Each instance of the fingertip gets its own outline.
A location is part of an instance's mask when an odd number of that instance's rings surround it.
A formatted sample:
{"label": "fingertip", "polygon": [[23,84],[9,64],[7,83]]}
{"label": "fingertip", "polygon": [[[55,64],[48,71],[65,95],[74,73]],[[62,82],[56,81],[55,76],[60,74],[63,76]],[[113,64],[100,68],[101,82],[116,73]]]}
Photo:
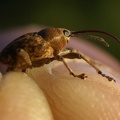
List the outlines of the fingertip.
{"label": "fingertip", "polygon": [[43,93],[34,81],[24,73],[13,72],[9,72],[11,73],[8,73],[1,78],[0,91],[0,120],[7,120],[11,119],[12,120],[34,120],[38,119],[45,120],[51,120],[53,119],[52,116],[49,106],[45,97]]}
{"label": "fingertip", "polygon": [[[60,65],[63,63],[58,64],[58,62],[53,62],[53,63],[43,67],[36,69],[29,70],[27,74],[33,78],[41,88],[46,96],[47,99],[49,103],[55,119],[60,120],[64,120],[68,119],[70,120],[87,119],[91,120],[96,119],[118,119],[120,115],[117,111],[119,111],[120,106],[119,102],[120,98],[119,96],[120,92],[120,88],[119,85],[113,82],[109,82],[106,78],[96,73],[96,71],[85,63],[84,65],[84,62],[80,62],[76,63],[74,59],[70,65],[69,60],[67,62],[73,69],[76,74],[84,73],[89,76],[84,80],[79,79],[69,75],[69,73],[65,67],[64,65]],[[103,68],[107,70],[110,75],[109,70],[104,66]],[[77,64],[78,68],[76,69],[75,64]]]}

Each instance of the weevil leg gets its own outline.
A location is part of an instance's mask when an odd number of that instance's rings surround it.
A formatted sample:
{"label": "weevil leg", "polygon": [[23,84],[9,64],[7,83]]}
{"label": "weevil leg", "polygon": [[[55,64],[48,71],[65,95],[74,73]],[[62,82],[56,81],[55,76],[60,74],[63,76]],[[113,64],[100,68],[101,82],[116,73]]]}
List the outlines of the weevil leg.
{"label": "weevil leg", "polygon": [[105,77],[109,80],[107,81],[112,81],[116,82],[112,77],[108,76],[103,73],[102,72],[102,71],[98,68],[89,60],[81,53],[78,51],[72,48],[67,48],[69,49],[65,49],[63,52],[62,50],[60,54],[63,58],[76,59],[74,58],[83,59],[85,61],[96,70],[96,72],[104,77]]}
{"label": "weevil leg", "polygon": [[70,74],[71,75],[75,77],[82,78],[80,79],[85,79],[87,76],[83,73],[79,75],[76,75],[68,65],[65,61],[63,57],[59,55],[58,54],[56,58],[58,61],[62,61],[65,66],[68,70]]}
{"label": "weevil leg", "polygon": [[32,66],[32,62],[31,62],[29,54],[23,49],[19,49],[21,50],[17,51],[17,61],[16,59],[17,62],[15,66],[15,69],[22,69],[22,71],[25,71],[25,68],[30,67]]}

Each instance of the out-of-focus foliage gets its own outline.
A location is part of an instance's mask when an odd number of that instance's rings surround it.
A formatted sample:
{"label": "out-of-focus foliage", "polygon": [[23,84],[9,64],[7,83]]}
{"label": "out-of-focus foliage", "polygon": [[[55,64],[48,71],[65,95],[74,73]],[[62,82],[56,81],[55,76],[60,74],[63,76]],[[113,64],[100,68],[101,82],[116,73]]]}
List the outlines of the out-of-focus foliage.
{"label": "out-of-focus foliage", "polygon": [[[67,28],[71,30],[79,30],[92,29],[96,29],[106,31],[114,34],[120,38],[120,12],[119,14],[120,8],[120,2],[119,0],[115,1],[105,0],[91,0],[87,1],[83,0],[49,0],[51,1],[45,0],[33,0],[35,1],[29,0],[18,0],[20,1],[14,0],[1,0],[0,5],[0,28],[1,30],[7,28],[18,26],[21,26],[31,24],[43,25],[47,26],[58,27],[63,27]],[[104,37],[109,43],[111,45],[109,49],[108,47],[107,50],[118,58],[120,59],[120,44],[108,37]]]}

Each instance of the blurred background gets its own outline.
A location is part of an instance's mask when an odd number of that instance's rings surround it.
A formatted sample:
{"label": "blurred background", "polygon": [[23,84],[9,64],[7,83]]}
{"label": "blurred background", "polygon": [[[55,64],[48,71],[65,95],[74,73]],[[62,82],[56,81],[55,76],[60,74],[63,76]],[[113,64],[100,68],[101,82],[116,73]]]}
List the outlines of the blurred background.
{"label": "blurred background", "polygon": [[[33,0],[35,1],[29,0],[19,0],[21,1],[13,0],[1,0],[0,3],[0,31],[3,31],[7,29],[14,28],[19,26],[32,25],[55,27],[62,27],[66,28],[70,30],[80,30],[93,29],[106,31],[113,34],[119,38],[120,38],[120,1],[118,0],[111,1],[109,0],[91,0],[87,1],[83,0],[49,0],[51,1],[45,0]],[[100,34],[97,36],[100,36],[104,38],[110,45],[110,46],[111,47],[107,48],[105,46],[100,44],[98,41],[93,44],[97,44],[99,48],[100,47],[107,50],[108,52],[112,54],[119,60],[120,60],[120,44],[115,41],[115,40]],[[95,42],[93,41],[88,41],[91,42]]]}

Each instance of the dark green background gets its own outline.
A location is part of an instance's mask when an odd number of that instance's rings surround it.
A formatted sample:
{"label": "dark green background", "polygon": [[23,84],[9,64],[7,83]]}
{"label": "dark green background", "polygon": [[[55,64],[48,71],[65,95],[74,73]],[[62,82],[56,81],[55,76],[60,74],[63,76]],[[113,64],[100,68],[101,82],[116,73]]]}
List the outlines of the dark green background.
{"label": "dark green background", "polygon": [[[64,27],[71,30],[79,30],[92,29],[96,29],[106,31],[111,33],[115,35],[120,38],[120,2],[119,0],[115,1],[105,0],[91,0],[87,1],[83,0],[49,0],[51,1],[45,0],[33,0],[35,1],[22,0],[16,1],[18,0],[1,0],[0,5],[0,30],[4,29],[17,26],[21,26],[31,24],[43,25],[55,27]],[[120,44],[118,44],[115,40],[108,37],[104,37],[109,44],[110,44],[110,48],[107,48],[107,50],[115,56],[120,60]],[[106,49],[104,46],[100,46],[105,49]],[[100,44],[97,42],[96,42],[96,43]]]}

